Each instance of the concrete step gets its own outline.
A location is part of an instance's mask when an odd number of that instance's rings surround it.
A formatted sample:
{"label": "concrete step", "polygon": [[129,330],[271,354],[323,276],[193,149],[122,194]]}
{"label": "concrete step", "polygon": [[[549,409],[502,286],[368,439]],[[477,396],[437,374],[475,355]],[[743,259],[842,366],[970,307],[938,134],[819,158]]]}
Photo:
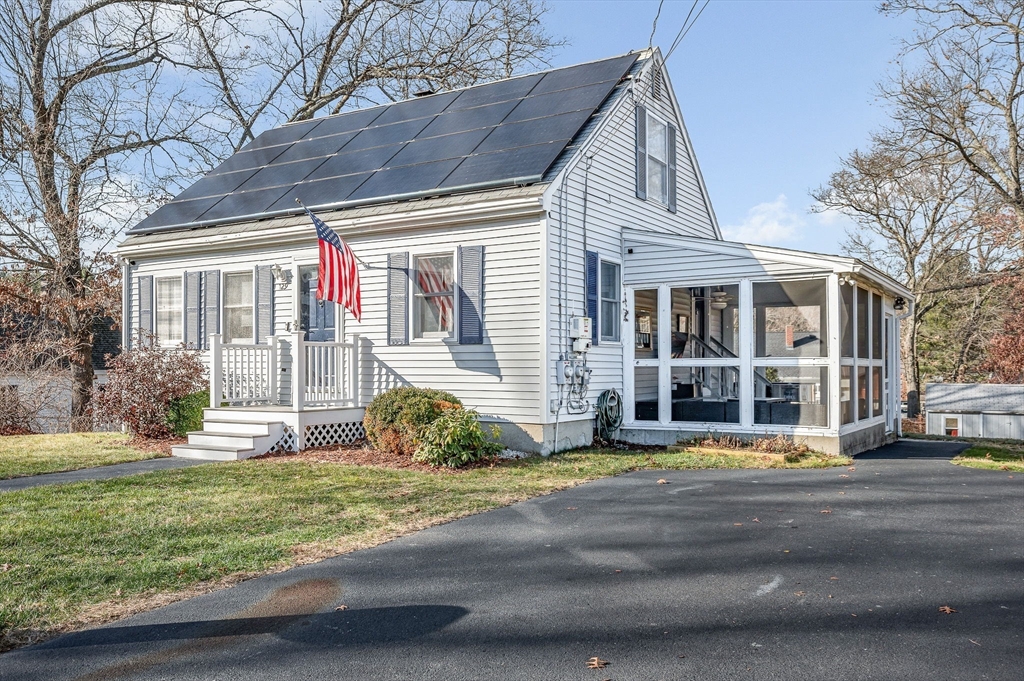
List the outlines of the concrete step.
{"label": "concrete step", "polygon": [[212,419],[203,420],[203,432],[211,432],[228,433],[250,435],[258,437],[265,437],[271,433],[268,422],[228,421]]}
{"label": "concrete step", "polygon": [[172,447],[172,455],[176,457],[223,461],[244,459],[256,455],[256,451],[251,449],[234,449],[216,446],[189,444],[187,445],[181,445]]}

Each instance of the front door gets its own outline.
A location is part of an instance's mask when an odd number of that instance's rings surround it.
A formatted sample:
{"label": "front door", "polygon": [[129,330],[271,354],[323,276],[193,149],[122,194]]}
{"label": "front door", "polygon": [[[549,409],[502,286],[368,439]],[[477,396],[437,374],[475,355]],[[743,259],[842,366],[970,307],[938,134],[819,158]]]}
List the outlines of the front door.
{"label": "front door", "polygon": [[305,341],[330,342],[335,341],[335,304],[331,301],[317,301],[316,296],[318,281],[318,267],[314,266],[300,267],[299,273],[301,285],[300,292],[301,328],[305,333]]}

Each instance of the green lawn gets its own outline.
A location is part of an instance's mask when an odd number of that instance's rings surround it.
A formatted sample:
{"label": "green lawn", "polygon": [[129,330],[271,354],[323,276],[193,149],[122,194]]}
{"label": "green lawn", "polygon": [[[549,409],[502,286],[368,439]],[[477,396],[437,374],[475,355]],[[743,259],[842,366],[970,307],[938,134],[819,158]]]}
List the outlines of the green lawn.
{"label": "green lawn", "polygon": [[528,459],[456,473],[437,473],[335,464],[318,464],[281,458],[235,462],[164,471],[111,480],[42,487],[0,495],[0,650],[168,601],[167,594],[190,594],[217,584],[373,545],[407,532],[591,480],[642,468],[826,467],[848,463],[848,459],[810,456],[788,465],[758,457],[709,457],[691,453],[631,453],[594,451]]}
{"label": "green lawn", "polygon": [[0,480],[25,476],[66,471],[166,456],[158,451],[145,451],[128,446],[128,436],[118,433],[75,433],[71,434],[11,436],[0,436]]}

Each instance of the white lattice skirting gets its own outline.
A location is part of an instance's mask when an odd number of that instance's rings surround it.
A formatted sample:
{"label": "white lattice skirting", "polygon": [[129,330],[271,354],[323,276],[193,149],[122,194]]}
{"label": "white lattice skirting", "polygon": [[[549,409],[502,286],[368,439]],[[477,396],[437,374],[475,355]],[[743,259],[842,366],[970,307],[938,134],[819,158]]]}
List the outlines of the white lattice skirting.
{"label": "white lattice skirting", "polygon": [[290,426],[285,425],[282,437],[269,451],[269,453],[288,452],[294,452],[298,451],[298,440],[296,432]]}
{"label": "white lattice skirting", "polygon": [[365,431],[361,420],[356,422],[334,423],[311,425],[305,426],[305,447],[310,448],[338,444],[349,444],[365,437]]}

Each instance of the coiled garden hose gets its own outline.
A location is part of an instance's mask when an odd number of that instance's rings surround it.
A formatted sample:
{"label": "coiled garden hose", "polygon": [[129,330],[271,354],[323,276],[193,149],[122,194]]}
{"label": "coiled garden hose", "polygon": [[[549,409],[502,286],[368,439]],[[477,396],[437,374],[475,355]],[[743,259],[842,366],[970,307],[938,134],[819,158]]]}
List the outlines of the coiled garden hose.
{"label": "coiled garden hose", "polygon": [[598,396],[595,407],[596,425],[599,437],[604,440],[612,440],[612,434],[621,426],[623,420],[622,399],[619,393],[614,389],[606,389]]}

